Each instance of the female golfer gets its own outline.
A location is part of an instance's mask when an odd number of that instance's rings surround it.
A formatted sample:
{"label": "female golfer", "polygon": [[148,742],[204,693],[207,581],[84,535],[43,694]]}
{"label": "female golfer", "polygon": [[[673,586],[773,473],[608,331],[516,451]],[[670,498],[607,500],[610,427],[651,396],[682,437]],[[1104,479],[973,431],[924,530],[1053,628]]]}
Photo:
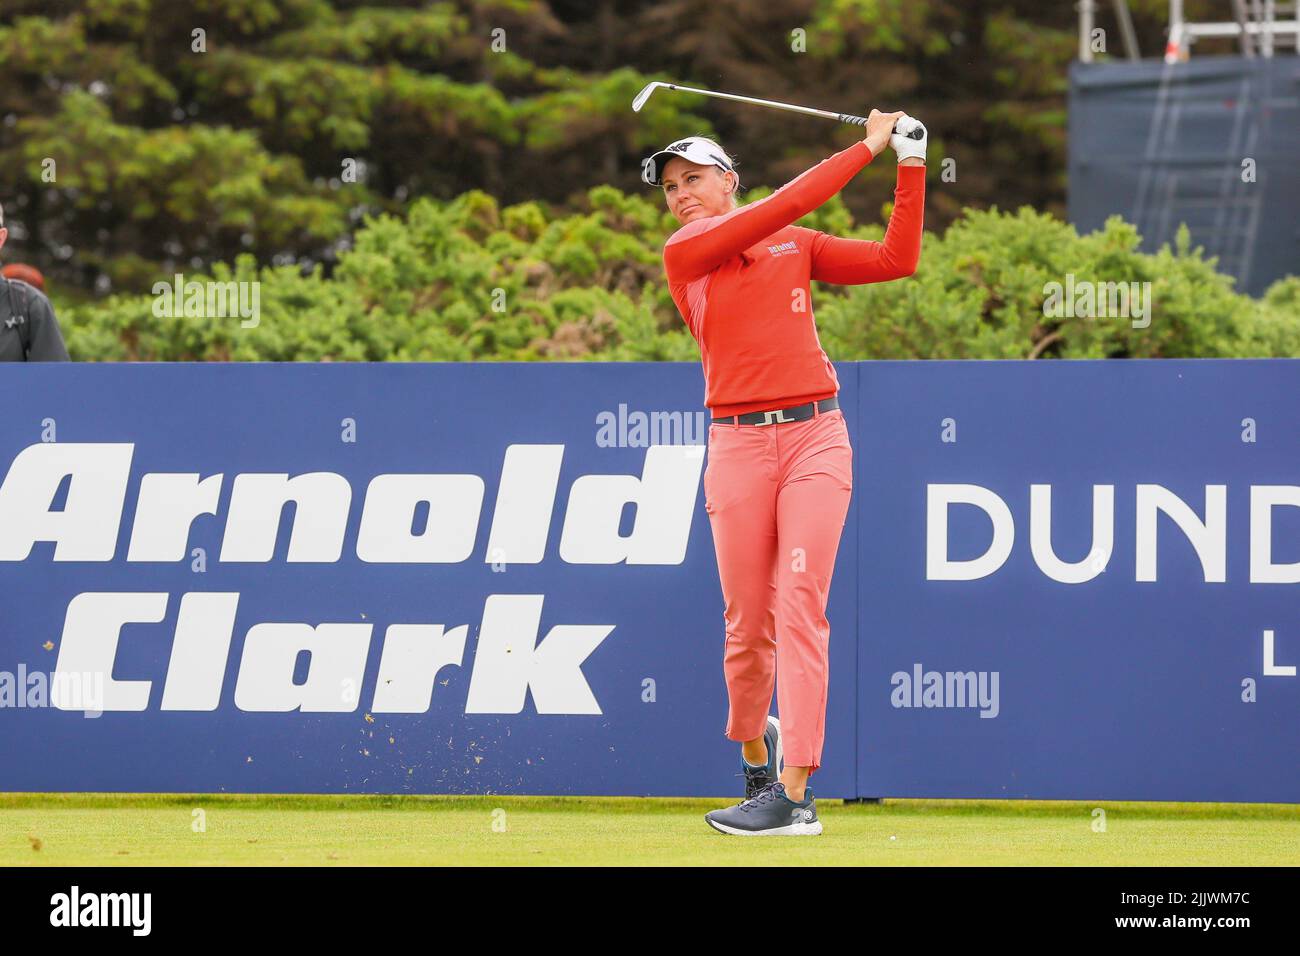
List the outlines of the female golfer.
{"label": "female golfer", "polygon": [[[705,380],[705,404],[712,413],[704,487],[725,606],[724,672],[730,701],[726,737],[741,742],[746,801],[705,815],[707,823],[720,832],[744,835],[817,835],[822,829],[807,781],[821,761],[827,699],[829,626],[825,613],[838,545],[852,492],[852,452],[838,396],[837,374],[819,343],[809,296],[809,280],[841,284],[887,281],[912,274],[918,261],[922,235],[927,134],[918,122],[902,113],[871,111],[864,140],[831,156],[760,201],[739,207],[735,195],[740,182],[730,157],[712,140],[696,136],[674,142],[643,163],[643,179],[662,189],[669,209],[682,224],[663,248],[666,273],[677,308],[699,344]],[[840,238],[792,224],[836,194],[888,145],[899,157],[895,204],[883,243]],[[769,716],[775,679],[780,724]]]}

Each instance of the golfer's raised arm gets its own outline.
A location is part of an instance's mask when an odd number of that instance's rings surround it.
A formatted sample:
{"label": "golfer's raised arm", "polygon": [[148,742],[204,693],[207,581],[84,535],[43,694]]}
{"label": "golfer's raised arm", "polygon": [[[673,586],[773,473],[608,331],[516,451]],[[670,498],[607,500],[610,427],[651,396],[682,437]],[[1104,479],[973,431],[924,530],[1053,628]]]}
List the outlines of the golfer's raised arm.
{"label": "golfer's raised arm", "polygon": [[811,280],[848,285],[885,281],[909,276],[914,272],[919,260],[922,238],[925,189],[925,167],[899,165],[895,194],[895,202],[883,242],[840,238],[819,232],[812,245]]}
{"label": "golfer's raised arm", "polygon": [[670,278],[677,281],[686,281],[709,273],[729,258],[814,210],[841,190],[873,157],[871,148],[862,140],[813,166],[766,198],[738,208],[723,215],[696,220],[683,226],[668,239],[664,251],[665,268]]}

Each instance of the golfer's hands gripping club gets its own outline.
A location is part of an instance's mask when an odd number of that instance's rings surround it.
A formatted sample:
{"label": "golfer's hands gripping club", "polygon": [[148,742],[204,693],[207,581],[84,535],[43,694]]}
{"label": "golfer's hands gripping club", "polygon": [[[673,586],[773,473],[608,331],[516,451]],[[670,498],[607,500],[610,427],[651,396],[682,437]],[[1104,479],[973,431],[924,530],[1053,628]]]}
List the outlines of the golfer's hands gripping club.
{"label": "golfer's hands gripping club", "polygon": [[919,120],[905,114],[898,121],[888,143],[896,153],[900,164],[909,159],[919,160],[920,164],[924,166],[928,141],[928,131]]}
{"label": "golfer's hands gripping club", "polygon": [[896,122],[907,115],[902,112],[883,113],[877,109],[873,109],[868,117],[866,126],[867,134],[862,141],[870,148],[873,158],[880,154],[890,142]]}

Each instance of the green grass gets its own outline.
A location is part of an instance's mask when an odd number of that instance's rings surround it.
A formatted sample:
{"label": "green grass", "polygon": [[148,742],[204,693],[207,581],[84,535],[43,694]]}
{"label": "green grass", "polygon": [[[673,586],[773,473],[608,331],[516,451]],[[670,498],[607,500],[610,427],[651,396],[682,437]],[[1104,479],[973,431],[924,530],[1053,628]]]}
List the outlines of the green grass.
{"label": "green grass", "polygon": [[[701,820],[704,813],[734,800],[473,796],[312,796],[0,794],[0,865],[551,865],[555,864],[638,865],[822,864],[851,865],[1300,865],[1300,805],[1255,804],[890,800],[876,806],[819,800],[824,835],[805,839],[742,839],[715,833]],[[1105,809],[1106,832],[1094,831],[1093,809]],[[205,832],[194,832],[195,809],[204,810]]]}

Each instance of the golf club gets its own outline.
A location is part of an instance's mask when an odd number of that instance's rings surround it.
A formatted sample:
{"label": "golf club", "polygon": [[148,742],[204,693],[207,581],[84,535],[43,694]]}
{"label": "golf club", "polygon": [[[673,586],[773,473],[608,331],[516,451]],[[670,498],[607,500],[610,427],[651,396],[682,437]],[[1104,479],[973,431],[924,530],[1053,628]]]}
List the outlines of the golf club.
{"label": "golf club", "polygon": [[[868,121],[866,117],[829,111],[740,95],[693,88],[665,82],[655,81],[645,86],[633,100],[632,106],[633,112],[639,112],[657,88],[662,88],[721,98],[827,118],[850,124],[865,126]],[[905,135],[918,140],[922,138],[923,128],[919,125]]]}

